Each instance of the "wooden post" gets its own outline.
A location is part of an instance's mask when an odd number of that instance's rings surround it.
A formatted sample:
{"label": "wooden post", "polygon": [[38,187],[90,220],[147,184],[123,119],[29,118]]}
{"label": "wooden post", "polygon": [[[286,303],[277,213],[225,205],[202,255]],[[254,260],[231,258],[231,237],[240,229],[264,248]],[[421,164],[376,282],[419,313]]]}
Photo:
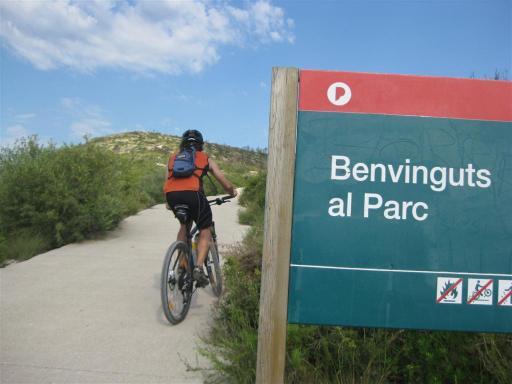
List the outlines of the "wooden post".
{"label": "wooden post", "polygon": [[264,234],[258,339],[256,384],[270,384],[283,383],[284,377],[286,346],[287,314],[291,237],[296,138],[298,90],[298,68],[273,68],[268,157],[268,167],[266,191]]}

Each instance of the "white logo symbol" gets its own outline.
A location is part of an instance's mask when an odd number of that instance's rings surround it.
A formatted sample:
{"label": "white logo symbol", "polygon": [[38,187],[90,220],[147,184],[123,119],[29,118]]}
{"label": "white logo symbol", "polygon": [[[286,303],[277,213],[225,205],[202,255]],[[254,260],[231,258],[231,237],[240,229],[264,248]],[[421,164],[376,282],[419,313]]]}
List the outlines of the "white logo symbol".
{"label": "white logo symbol", "polygon": [[[337,106],[342,106],[346,104],[350,101],[351,97],[351,91],[350,87],[346,84],[342,82],[336,82],[329,87],[327,91],[327,97],[331,103]],[[341,87],[344,91],[344,93],[341,97],[337,98],[337,89]]]}

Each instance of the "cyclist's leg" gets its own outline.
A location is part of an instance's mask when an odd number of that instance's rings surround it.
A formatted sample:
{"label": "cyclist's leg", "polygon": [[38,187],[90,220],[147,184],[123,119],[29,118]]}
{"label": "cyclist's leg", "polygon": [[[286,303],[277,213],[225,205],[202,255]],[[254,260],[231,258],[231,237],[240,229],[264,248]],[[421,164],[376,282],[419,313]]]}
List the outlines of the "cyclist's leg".
{"label": "cyclist's leg", "polygon": [[177,240],[180,241],[186,242],[186,237],[187,225],[183,223],[184,224],[180,223],[180,228],[177,235]]}
{"label": "cyclist's leg", "polygon": [[[209,240],[208,240],[211,236],[209,226],[208,228],[200,229],[198,245],[197,256],[197,263],[193,271],[193,276],[197,283],[197,287],[203,287],[209,284],[209,280],[204,271],[203,267],[208,251]],[[206,243],[206,248],[204,247]]]}
{"label": "cyclist's leg", "polygon": [[[185,224],[180,224],[180,228],[177,235],[177,240],[180,241],[186,242],[186,237],[187,225]],[[180,266],[184,269],[186,269],[188,261],[185,255],[180,253],[179,258],[180,256]]]}
{"label": "cyclist's leg", "polygon": [[[169,207],[175,212],[175,207],[179,204],[184,204],[188,206],[190,203],[190,193],[185,192],[168,192],[166,195],[166,200]],[[187,223],[180,223],[180,228],[177,234],[177,240],[180,241],[186,242],[187,238]],[[185,254],[180,251],[179,256],[179,263],[182,268],[186,269],[188,262]]]}
{"label": "cyclist's leg", "polygon": [[209,226],[208,228],[202,229],[200,230],[198,246],[198,250],[197,265],[202,267],[206,258],[209,249],[211,238],[211,231]]}
{"label": "cyclist's leg", "polygon": [[213,223],[213,218],[211,208],[207,200],[206,196],[202,193],[198,191],[198,212],[197,219],[196,223],[200,231],[199,236],[198,249],[198,253],[197,266],[200,266],[202,268],[208,252],[211,239],[211,227]]}
{"label": "cyclist's leg", "polygon": [[200,286],[205,286],[210,282],[204,272],[203,267],[206,257],[208,253],[211,236],[211,232],[210,228],[213,222],[211,209],[205,195],[201,192],[197,192],[197,215],[193,217],[199,230],[199,239],[198,244],[196,270],[195,274],[200,282]]}

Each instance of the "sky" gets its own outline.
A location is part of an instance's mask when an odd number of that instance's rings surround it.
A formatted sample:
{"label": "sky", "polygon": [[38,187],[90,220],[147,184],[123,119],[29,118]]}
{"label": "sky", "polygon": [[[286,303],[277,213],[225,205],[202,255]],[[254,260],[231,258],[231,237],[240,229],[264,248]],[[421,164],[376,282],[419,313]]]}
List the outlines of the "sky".
{"label": "sky", "polygon": [[249,1],[201,0],[179,1],[0,1],[0,145],[11,145],[22,136],[37,135],[42,143],[51,141],[58,144],[83,142],[84,135],[95,137],[136,130],[151,131],[180,135],[187,129],[200,129],[207,141],[241,147],[267,148],[272,66],[310,69],[476,78],[492,77],[497,70],[510,80],[512,76],[512,0],[393,0],[287,1],[267,0]]}

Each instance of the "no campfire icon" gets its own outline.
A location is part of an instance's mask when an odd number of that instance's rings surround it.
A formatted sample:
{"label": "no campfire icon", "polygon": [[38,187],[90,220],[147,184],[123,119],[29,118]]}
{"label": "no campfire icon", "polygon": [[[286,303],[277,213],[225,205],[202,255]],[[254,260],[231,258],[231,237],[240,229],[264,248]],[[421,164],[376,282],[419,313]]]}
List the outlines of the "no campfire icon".
{"label": "no campfire icon", "polygon": [[436,303],[442,303],[461,304],[462,300],[463,278],[453,277],[437,277],[437,288]]}

